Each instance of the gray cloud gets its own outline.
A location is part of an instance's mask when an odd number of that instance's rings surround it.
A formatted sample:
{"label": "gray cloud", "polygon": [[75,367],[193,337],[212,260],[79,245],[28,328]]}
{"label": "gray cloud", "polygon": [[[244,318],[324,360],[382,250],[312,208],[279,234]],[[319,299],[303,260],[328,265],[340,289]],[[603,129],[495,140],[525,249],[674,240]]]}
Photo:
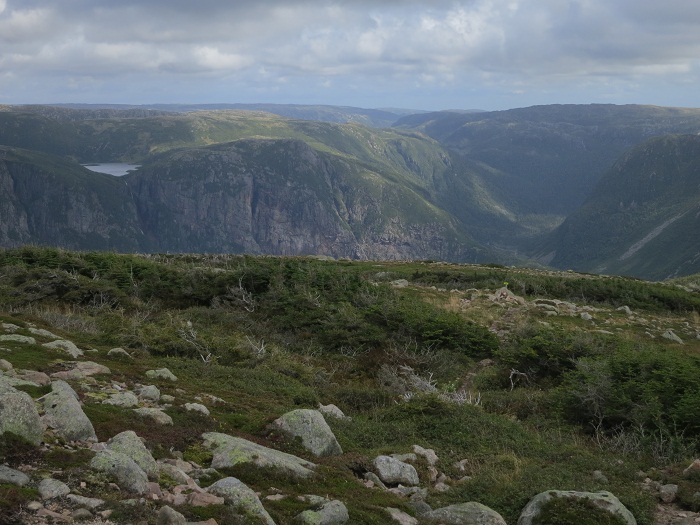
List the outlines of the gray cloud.
{"label": "gray cloud", "polygon": [[[148,95],[168,101],[242,101],[272,97],[274,102],[310,102],[315,95],[321,102],[342,104],[368,100],[372,106],[408,103],[434,108],[436,101],[468,107],[470,99],[495,107],[539,102],[546,95],[583,97],[580,101],[648,102],[673,105],[670,86],[678,86],[678,106],[693,100],[688,87],[698,78],[700,4],[695,0],[670,0],[662,4],[649,0],[478,0],[422,2],[407,0],[276,1],[154,0],[0,0],[0,103],[40,102],[83,99],[91,102],[109,95],[116,102],[154,102]],[[665,100],[639,100],[663,88]]]}

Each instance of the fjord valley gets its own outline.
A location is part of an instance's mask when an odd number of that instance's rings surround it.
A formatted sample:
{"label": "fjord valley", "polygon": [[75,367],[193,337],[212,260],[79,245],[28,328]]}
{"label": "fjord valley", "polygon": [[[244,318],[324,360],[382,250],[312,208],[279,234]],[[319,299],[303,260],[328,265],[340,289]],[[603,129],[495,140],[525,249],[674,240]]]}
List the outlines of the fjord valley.
{"label": "fjord valley", "polygon": [[[700,520],[700,247],[697,235],[700,143],[700,111],[655,106],[539,106],[500,112],[395,113],[332,107],[193,108],[5,106],[0,117],[0,523],[178,524],[539,525],[570,524],[685,525]],[[89,171],[82,163],[137,163],[140,168],[118,177]]]}
{"label": "fjord valley", "polygon": [[[700,132],[700,110],[643,106],[568,105],[535,107],[496,112],[378,113],[354,108],[269,106],[264,109],[298,118],[251,110],[192,110],[98,107],[3,106],[0,115],[3,202],[0,242],[7,247],[31,243],[83,249],[153,252],[213,252],[294,255],[313,254],[360,259],[418,259],[551,265],[559,268],[619,273],[657,279],[699,271],[697,236],[682,234],[692,228],[695,170],[684,158],[692,156],[693,136]],[[654,156],[664,171],[648,196],[663,194],[669,198],[628,199],[638,165]],[[141,168],[120,179],[89,172],[79,163],[122,162],[141,164]],[[606,203],[630,203],[636,211],[624,215]],[[662,152],[655,141],[664,136],[668,150]],[[682,205],[669,196],[682,194]],[[683,218],[664,226],[681,212]],[[595,221],[586,210],[595,209]]]}

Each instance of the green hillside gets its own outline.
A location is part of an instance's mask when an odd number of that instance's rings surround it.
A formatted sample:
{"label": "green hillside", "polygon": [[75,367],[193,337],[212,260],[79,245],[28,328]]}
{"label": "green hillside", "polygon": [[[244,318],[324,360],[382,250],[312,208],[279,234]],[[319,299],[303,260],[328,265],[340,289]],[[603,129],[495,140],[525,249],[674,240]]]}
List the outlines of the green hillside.
{"label": "green hillside", "polygon": [[658,279],[698,272],[700,268],[700,246],[697,241],[698,217],[700,210],[700,138],[696,134],[653,139],[631,150],[606,174],[586,203],[563,223],[551,245],[557,251],[550,264],[581,270],[644,276]]}
{"label": "green hillside", "polygon": [[[697,456],[700,329],[698,294],[686,288],[629,279],[471,265],[320,261],[313,258],[181,255],[137,256],[28,247],[0,252],[0,411],[20,389],[43,414],[53,409],[44,399],[60,400],[65,383],[49,386],[48,381],[66,380],[78,394],[81,409],[102,445],[66,438],[58,421],[42,432],[41,447],[25,443],[4,426],[12,417],[5,411],[0,426],[0,461],[11,470],[24,469],[29,479],[21,486],[0,480],[0,522],[29,522],[42,507],[58,514],[84,508],[91,517],[108,515],[111,523],[157,523],[166,504],[193,522],[215,519],[218,524],[257,523],[250,513],[264,510],[275,524],[293,524],[300,513],[321,508],[297,497],[311,494],[343,504],[353,524],[390,524],[389,509],[397,509],[421,525],[432,523],[430,511],[478,501],[513,525],[531,497],[549,490],[608,491],[618,497],[640,525],[650,525],[672,511],[698,518],[700,484],[694,471],[683,472]],[[343,452],[320,457],[270,423],[291,410],[319,408],[319,404],[338,406],[350,419],[325,418]],[[126,431],[133,431],[146,445],[138,457],[159,460],[151,479],[160,492],[158,498],[142,497],[132,481],[99,466],[112,437]],[[249,462],[220,467],[221,458],[204,436],[212,431],[279,452],[316,465],[307,479]],[[230,476],[259,493],[259,504],[212,500],[200,507],[190,495]],[[417,471],[418,485],[380,487],[375,457],[396,453]],[[555,523],[598,523],[612,516],[563,500],[542,516]],[[45,489],[44,477],[66,485],[69,495],[29,506]],[[660,501],[665,485],[678,485],[673,508]],[[139,414],[145,409],[163,414],[172,424],[159,424]],[[149,377],[147,371],[167,368],[176,379]],[[67,355],[68,341],[83,355]]]}

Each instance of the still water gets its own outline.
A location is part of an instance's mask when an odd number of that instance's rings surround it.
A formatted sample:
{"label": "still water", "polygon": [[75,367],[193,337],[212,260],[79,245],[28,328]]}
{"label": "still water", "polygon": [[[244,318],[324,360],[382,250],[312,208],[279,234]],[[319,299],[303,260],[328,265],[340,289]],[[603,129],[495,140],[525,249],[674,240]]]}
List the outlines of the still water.
{"label": "still water", "polygon": [[83,166],[92,171],[108,174],[114,176],[121,176],[125,175],[129,172],[138,169],[141,165],[121,163],[92,163],[83,165]]}

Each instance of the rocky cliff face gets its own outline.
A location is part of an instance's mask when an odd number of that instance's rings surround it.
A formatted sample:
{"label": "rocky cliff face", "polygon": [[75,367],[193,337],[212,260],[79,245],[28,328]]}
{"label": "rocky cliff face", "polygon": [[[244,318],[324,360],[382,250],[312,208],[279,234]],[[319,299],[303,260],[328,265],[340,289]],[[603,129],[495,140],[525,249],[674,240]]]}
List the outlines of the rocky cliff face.
{"label": "rocky cliff face", "polygon": [[136,209],[126,186],[119,179],[90,172],[76,163],[30,152],[0,147],[0,245],[10,247],[26,244],[39,244],[58,245],[69,248],[114,249],[129,251],[143,247],[143,236],[136,221]]}
{"label": "rocky cliff face", "polygon": [[[138,210],[139,218],[150,244],[162,250],[207,252],[224,251],[289,255],[313,254],[355,258],[458,258],[464,249],[460,241],[466,240],[447,215],[430,206],[404,187],[385,180],[379,175],[333,156],[320,153],[299,140],[244,140],[233,143],[166,154],[126,178]],[[434,220],[430,222],[415,220],[416,212],[433,214]]]}

